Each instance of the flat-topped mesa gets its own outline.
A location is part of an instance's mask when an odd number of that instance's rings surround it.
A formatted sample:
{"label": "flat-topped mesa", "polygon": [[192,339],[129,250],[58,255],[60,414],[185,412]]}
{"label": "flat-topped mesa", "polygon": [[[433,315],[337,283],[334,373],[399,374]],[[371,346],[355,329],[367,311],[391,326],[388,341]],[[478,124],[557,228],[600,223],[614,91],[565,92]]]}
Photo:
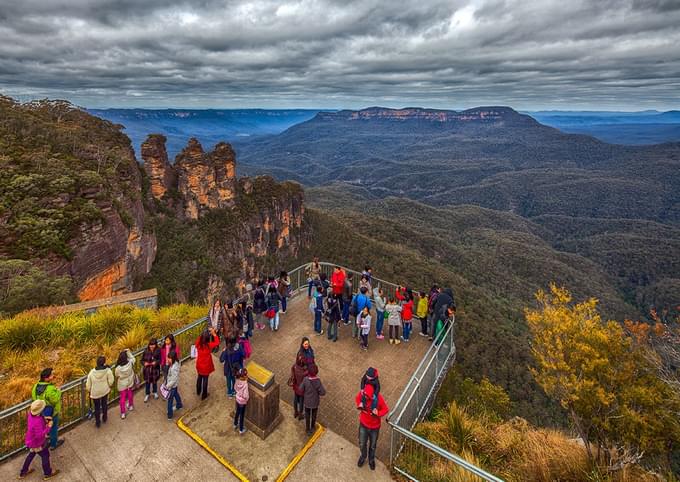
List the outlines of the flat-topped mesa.
{"label": "flat-topped mesa", "polygon": [[169,163],[165,144],[166,140],[165,136],[158,134],[150,134],[141,146],[141,156],[144,163],[144,168],[150,180],[150,190],[153,197],[158,200],[161,200],[168,190],[176,185],[176,173],[171,164]]}
{"label": "flat-topped mesa", "polygon": [[484,123],[507,122],[515,122],[526,117],[511,108],[502,106],[490,106],[486,107],[479,107],[462,111],[431,109],[412,107],[397,109],[378,107],[372,107],[357,111],[347,110],[335,112],[321,112],[317,114],[317,119],[332,120],[347,120],[351,121],[370,120],[399,121],[428,121],[440,123],[480,122]]}

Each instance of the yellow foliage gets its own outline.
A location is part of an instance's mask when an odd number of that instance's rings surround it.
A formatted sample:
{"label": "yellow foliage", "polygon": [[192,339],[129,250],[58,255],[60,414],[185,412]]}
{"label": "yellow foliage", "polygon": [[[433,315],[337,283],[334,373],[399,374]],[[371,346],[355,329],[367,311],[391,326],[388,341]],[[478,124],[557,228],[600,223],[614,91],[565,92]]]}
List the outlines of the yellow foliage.
{"label": "yellow foliage", "polygon": [[84,375],[94,366],[97,357],[104,354],[108,364],[114,364],[120,352],[127,347],[134,350],[144,347],[150,337],[162,337],[204,316],[208,309],[204,306],[184,305],[172,305],[159,310],[143,309],[127,305],[104,308],[92,314],[81,312],[58,314],[52,310],[38,309],[18,314],[11,318],[0,320],[0,409],[29,398],[31,385],[37,380],[40,370],[47,365],[55,368],[56,382],[61,384]]}
{"label": "yellow foliage", "polygon": [[607,458],[609,447],[624,446],[638,452],[661,453],[669,442],[680,440],[680,427],[674,414],[680,405],[677,400],[653,373],[647,363],[633,347],[631,339],[616,321],[603,321],[597,311],[597,300],[591,299],[574,305],[569,291],[552,284],[549,293],[540,291],[535,295],[540,308],[526,311],[526,318],[532,337],[532,351],[536,364],[531,370],[536,380],[549,396],[557,400],[568,411],[575,428],[584,441],[591,456],[595,456],[590,447],[592,443]]}

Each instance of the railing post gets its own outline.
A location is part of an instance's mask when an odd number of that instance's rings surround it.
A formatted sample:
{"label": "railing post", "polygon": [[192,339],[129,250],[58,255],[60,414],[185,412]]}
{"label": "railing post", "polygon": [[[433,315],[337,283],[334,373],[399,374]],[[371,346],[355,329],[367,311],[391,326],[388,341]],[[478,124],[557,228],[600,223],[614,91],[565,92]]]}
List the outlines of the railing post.
{"label": "railing post", "polygon": [[87,413],[86,408],[86,392],[85,381],[81,379],[81,383],[79,384],[80,388],[80,394],[81,416],[81,420],[85,419]]}

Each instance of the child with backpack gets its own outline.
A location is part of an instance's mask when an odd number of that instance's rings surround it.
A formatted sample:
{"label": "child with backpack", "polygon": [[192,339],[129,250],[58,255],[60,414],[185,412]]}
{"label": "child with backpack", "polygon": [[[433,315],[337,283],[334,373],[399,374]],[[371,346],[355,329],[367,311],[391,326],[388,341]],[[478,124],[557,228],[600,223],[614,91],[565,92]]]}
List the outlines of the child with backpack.
{"label": "child with backpack", "polygon": [[[362,410],[366,408],[370,411],[377,408],[378,400],[378,396],[380,392],[380,384],[378,370],[370,366],[362,377],[360,386],[362,397],[360,404],[359,403],[358,409]],[[366,396],[365,389],[367,385],[371,385],[373,388],[373,394],[370,401],[370,407],[367,405],[369,401]]]}
{"label": "child with backpack", "polygon": [[238,429],[240,435],[243,435],[246,431],[244,424],[245,413],[247,404],[249,400],[248,375],[246,368],[241,368],[237,373],[237,380],[235,385],[236,401],[234,421],[234,429]]}

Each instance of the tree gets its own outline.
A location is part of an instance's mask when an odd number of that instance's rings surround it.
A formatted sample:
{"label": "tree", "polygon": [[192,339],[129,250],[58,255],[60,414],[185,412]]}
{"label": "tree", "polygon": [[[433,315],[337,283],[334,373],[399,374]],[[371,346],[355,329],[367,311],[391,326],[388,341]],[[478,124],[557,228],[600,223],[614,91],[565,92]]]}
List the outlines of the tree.
{"label": "tree", "polygon": [[14,314],[24,310],[41,306],[76,302],[73,292],[72,281],[69,276],[51,276],[41,269],[33,265],[30,261],[15,259],[0,259],[0,313]]}
{"label": "tree", "polygon": [[527,309],[525,313],[532,337],[532,351],[536,364],[532,371],[534,377],[547,394],[558,401],[568,412],[575,429],[583,441],[589,456],[593,461],[604,462],[611,471],[640,460],[644,454],[663,454],[672,443],[680,440],[680,429],[676,415],[679,405],[678,397],[658,377],[655,370],[635,346],[620,324],[614,321],[603,322],[597,311],[597,300],[592,298],[584,302],[573,304],[570,292],[551,283],[549,294],[541,290],[535,295],[539,305],[536,310]]}

